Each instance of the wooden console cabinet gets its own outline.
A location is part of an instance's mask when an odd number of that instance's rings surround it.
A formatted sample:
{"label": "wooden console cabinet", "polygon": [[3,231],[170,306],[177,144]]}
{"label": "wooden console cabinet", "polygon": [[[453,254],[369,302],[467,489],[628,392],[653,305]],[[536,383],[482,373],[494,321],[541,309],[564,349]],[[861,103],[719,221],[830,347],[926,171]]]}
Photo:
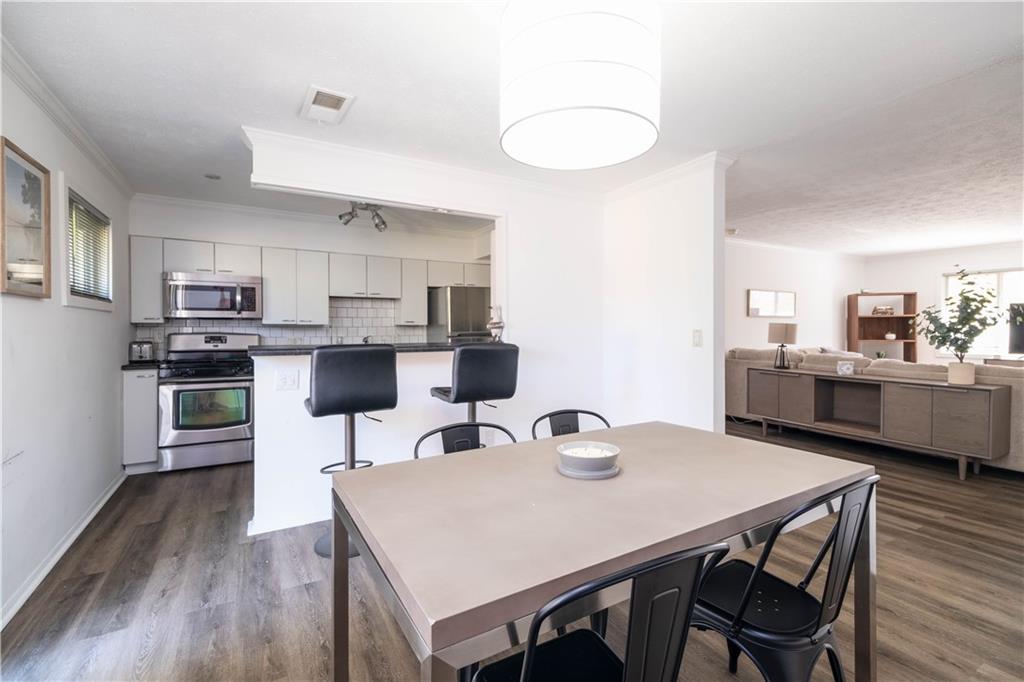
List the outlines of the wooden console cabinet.
{"label": "wooden console cabinet", "polygon": [[966,477],[967,463],[998,458],[1010,452],[1010,387],[990,385],[956,386],[934,381],[865,375],[842,376],[820,372],[750,368],[748,372],[748,412],[761,417],[765,436],[770,422],[926,453],[957,458],[961,480]]}

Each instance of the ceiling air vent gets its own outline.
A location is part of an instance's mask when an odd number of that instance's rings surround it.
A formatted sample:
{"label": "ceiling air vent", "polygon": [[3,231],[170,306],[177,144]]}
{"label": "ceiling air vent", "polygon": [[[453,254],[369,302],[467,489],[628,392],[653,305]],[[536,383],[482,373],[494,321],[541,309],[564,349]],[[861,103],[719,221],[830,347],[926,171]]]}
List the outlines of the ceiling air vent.
{"label": "ceiling air vent", "polygon": [[355,98],[350,95],[324,89],[311,85],[307,92],[300,115],[301,117],[323,123],[338,124]]}

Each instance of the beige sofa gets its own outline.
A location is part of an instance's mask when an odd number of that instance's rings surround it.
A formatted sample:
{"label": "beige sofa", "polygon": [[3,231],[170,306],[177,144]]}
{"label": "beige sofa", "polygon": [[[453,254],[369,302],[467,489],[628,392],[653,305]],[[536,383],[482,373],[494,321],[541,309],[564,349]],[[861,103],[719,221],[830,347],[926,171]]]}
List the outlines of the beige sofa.
{"label": "beige sofa", "polygon": [[[823,353],[817,347],[790,350],[790,363],[797,368],[831,372],[838,360],[854,360],[856,374],[887,376],[945,381],[947,377],[947,365],[910,363],[893,359],[872,360],[866,357]],[[976,369],[976,381],[980,384],[1006,385],[1011,387],[1011,444],[1008,456],[985,463],[987,465],[1024,472],[1024,368],[979,364]],[[774,361],[776,349],[757,349],[735,348],[727,352],[725,364],[726,388],[726,414],[735,417],[755,419],[746,409],[747,395],[747,369],[751,367],[771,368]]]}

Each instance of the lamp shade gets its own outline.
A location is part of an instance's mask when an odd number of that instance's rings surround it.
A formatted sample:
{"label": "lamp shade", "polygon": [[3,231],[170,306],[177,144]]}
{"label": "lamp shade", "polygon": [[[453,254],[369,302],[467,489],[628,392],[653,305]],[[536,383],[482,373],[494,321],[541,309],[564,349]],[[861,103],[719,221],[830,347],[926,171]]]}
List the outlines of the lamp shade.
{"label": "lamp shade", "polygon": [[552,169],[573,170],[610,166],[641,155],[653,146],[659,134],[661,65],[659,6],[655,0],[510,0],[501,24],[500,139],[502,149],[512,158],[529,165]]}
{"label": "lamp shade", "polygon": [[791,345],[796,343],[797,337],[797,324],[793,323],[769,323],[768,334],[768,342],[770,343]]}

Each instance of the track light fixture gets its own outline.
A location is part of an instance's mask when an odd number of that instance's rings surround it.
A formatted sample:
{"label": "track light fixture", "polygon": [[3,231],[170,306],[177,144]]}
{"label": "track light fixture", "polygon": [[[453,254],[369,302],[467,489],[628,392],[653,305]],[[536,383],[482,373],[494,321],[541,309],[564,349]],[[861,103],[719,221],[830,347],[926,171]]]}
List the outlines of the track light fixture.
{"label": "track light fixture", "polygon": [[337,216],[343,225],[348,225],[351,221],[359,216],[358,210],[370,211],[371,215],[371,219],[374,226],[379,232],[384,232],[388,226],[386,221],[379,212],[382,206],[359,202],[350,202],[350,210],[342,213]]}

